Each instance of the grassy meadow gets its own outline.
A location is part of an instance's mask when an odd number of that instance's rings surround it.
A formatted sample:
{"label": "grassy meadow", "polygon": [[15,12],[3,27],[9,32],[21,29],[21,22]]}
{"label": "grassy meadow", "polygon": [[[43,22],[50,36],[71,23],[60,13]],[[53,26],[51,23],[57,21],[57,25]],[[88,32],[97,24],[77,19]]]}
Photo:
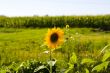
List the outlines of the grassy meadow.
{"label": "grassy meadow", "polygon": [[[13,63],[14,62],[18,64],[19,64],[24,61],[31,60],[35,60],[44,62],[49,60],[49,53],[46,51],[49,51],[48,47],[44,44],[45,33],[46,34],[48,30],[48,28],[37,28],[33,29],[29,28],[18,28],[20,29],[14,28],[0,28],[0,68],[4,67],[2,66],[7,66]],[[100,52],[106,45],[110,44],[110,31],[102,31],[97,29],[89,28],[70,28],[67,30],[66,28],[62,28],[65,33],[65,40],[69,35],[70,39],[69,41],[64,40],[66,41],[59,47],[55,50],[54,50],[52,54],[52,58],[56,59],[57,61],[57,69],[61,69],[66,68],[69,66],[67,65],[70,57],[72,56],[72,52],[75,52],[79,57],[79,58],[83,57],[84,58],[91,58],[96,59]],[[66,46],[67,45],[69,46]]]}

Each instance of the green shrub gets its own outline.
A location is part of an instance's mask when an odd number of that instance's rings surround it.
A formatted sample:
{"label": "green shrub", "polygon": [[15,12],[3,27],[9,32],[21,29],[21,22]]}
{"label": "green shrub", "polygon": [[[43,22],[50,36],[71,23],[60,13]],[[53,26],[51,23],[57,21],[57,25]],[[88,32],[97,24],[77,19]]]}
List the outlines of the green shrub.
{"label": "green shrub", "polygon": [[[53,66],[52,67],[52,73],[56,73],[56,62],[57,61],[53,60],[46,62],[42,62],[34,60],[28,60],[24,62],[23,62],[19,65],[15,64],[17,63],[12,63],[12,64],[6,67],[0,69],[0,73],[50,73],[50,66]],[[51,65],[51,64],[52,64],[53,65]]]}

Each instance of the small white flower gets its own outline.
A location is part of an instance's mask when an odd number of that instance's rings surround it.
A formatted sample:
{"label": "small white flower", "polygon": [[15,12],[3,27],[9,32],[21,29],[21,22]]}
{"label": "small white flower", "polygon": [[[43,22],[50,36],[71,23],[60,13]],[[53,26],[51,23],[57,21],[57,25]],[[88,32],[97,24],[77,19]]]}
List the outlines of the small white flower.
{"label": "small white flower", "polygon": [[70,38],[73,40],[76,40],[71,36]]}
{"label": "small white flower", "polygon": [[48,54],[49,52],[50,51],[45,51],[42,53]]}

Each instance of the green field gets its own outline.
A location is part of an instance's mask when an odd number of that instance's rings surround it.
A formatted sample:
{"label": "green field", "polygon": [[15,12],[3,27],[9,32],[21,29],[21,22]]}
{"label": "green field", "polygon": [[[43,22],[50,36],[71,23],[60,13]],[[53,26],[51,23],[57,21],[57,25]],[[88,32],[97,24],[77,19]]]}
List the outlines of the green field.
{"label": "green field", "polygon": [[[29,28],[30,29],[26,29],[18,28],[20,29],[14,28],[0,28],[0,67],[4,66],[8,66],[9,65],[13,62],[18,63],[18,64],[24,61],[29,60],[35,60],[33,59],[40,61],[45,61],[49,60],[49,53],[43,53],[48,50],[49,50],[45,44],[44,43],[44,39],[46,32],[47,34],[48,28],[37,28],[33,29]],[[75,53],[81,57],[86,57],[93,58],[95,59],[96,57],[100,52],[106,45],[110,44],[110,32],[108,31],[103,31],[91,28],[70,28],[68,32],[64,27],[63,29],[65,33],[65,38],[69,35],[71,37],[71,41],[69,41],[69,45],[64,43],[62,46],[57,49],[53,51],[52,56],[54,58],[57,60],[57,64],[59,69],[62,68],[66,68],[67,66],[67,64],[72,52],[77,52]],[[68,47],[65,47],[65,45],[68,45]],[[70,50],[72,51],[68,51],[67,48]]]}

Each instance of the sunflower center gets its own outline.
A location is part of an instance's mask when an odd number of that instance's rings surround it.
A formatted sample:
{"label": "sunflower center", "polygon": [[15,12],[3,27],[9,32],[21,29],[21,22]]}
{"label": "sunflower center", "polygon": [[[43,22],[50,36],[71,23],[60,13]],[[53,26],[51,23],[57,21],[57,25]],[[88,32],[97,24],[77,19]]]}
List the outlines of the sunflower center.
{"label": "sunflower center", "polygon": [[53,33],[50,38],[51,42],[55,43],[58,39],[58,34],[57,33]]}

